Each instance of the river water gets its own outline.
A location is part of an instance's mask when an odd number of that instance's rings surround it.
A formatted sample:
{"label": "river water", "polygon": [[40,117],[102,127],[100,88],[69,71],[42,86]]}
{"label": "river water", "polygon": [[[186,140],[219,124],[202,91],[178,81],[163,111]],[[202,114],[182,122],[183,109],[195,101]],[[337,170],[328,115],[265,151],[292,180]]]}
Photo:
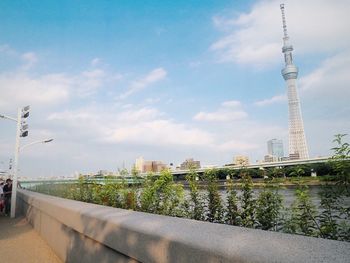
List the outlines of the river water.
{"label": "river water", "polygon": [[[288,208],[294,201],[296,199],[295,194],[296,186],[289,186],[287,187],[278,189],[278,193],[282,196],[283,200],[283,204],[285,208]],[[318,186],[309,186],[308,189],[311,201],[319,210],[321,199],[319,194],[322,189],[322,187]],[[224,189],[219,190],[219,191],[223,201],[225,203],[227,198],[227,194],[225,189]],[[255,188],[254,187],[253,192],[255,198],[259,196],[259,192],[263,191],[263,188]],[[349,207],[350,205],[350,198],[345,198],[343,201],[343,205]],[[238,198],[242,193],[241,189],[236,189],[237,193]],[[206,190],[200,190],[201,194],[205,195],[206,194]],[[189,195],[189,190],[185,188],[186,196]]]}

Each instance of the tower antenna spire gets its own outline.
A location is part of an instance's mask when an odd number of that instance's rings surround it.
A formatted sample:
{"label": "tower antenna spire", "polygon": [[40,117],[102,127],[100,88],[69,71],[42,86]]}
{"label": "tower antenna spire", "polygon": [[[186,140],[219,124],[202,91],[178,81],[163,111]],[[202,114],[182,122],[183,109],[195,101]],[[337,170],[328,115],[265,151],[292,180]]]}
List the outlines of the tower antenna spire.
{"label": "tower antenna spire", "polygon": [[284,40],[288,40],[289,36],[288,38],[287,28],[285,15],[284,8],[284,4],[282,4],[284,3],[280,4],[280,6],[282,17],[283,28],[284,36]]}

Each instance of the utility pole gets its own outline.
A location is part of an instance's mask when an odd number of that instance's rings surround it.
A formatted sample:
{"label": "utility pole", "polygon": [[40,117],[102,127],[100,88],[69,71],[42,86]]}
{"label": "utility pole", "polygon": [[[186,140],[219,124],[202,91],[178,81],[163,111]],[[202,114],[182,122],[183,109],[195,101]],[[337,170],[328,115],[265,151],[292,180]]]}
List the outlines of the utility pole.
{"label": "utility pole", "polygon": [[22,112],[20,108],[18,109],[17,120],[17,130],[16,135],[15,152],[13,170],[13,177],[11,201],[11,211],[10,215],[12,219],[13,218],[15,217],[16,204],[17,186],[18,179],[17,181],[18,165],[19,152],[21,129],[21,119],[22,115],[21,112]]}

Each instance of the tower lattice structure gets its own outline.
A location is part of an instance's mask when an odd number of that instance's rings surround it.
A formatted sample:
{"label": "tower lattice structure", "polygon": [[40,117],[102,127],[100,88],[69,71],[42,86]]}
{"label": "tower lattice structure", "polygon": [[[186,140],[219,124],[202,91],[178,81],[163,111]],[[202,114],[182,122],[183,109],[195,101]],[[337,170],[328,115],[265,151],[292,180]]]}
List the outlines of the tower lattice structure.
{"label": "tower lattice structure", "polygon": [[288,37],[286,22],[284,10],[284,4],[281,4],[280,7],[282,15],[283,29],[284,34],[283,41],[282,53],[284,54],[285,66],[282,70],[282,75],[287,85],[288,104],[289,116],[289,156],[294,158],[307,159],[309,158],[308,149],[305,134],[301,111],[300,103],[297,91],[297,86],[298,68],[294,65],[292,56],[293,46],[289,42],[289,35]]}

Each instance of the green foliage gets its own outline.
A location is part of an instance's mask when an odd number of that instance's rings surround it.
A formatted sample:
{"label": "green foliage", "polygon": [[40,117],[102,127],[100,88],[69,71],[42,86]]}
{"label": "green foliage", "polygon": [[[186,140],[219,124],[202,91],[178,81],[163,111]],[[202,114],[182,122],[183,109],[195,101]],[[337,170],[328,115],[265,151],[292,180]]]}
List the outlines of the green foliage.
{"label": "green foliage", "polygon": [[254,227],[255,221],[255,202],[252,189],[253,189],[253,185],[252,180],[249,174],[245,171],[243,171],[241,175],[242,177],[242,194],[240,198],[241,206],[241,225],[245,227],[250,227],[250,228]]}
{"label": "green foliage", "polygon": [[164,169],[161,173],[159,177],[156,179],[152,176],[146,180],[146,182],[141,198],[141,210],[147,212],[165,215],[178,216],[182,216],[182,212],[180,208],[183,201],[183,186],[174,183],[172,174],[169,169]]}
{"label": "green foliage", "polygon": [[207,219],[210,222],[214,222],[221,223],[223,220],[223,210],[222,201],[218,190],[218,186],[216,174],[216,170],[214,169],[210,169],[205,172],[204,177],[206,181],[207,185],[207,200],[208,204]]}
{"label": "green foliage", "polygon": [[317,236],[316,230],[318,227],[316,220],[316,208],[312,203],[310,197],[308,189],[306,186],[302,186],[297,188],[295,193],[296,195],[296,199],[293,203],[291,207],[291,213],[290,218],[287,218],[284,227],[284,231],[288,233],[293,233],[305,235],[310,236]]}
{"label": "green foliage", "polygon": [[282,207],[282,198],[280,194],[279,194],[277,190],[270,189],[265,187],[262,192],[260,192],[257,200],[256,209],[256,218],[258,225],[258,227],[264,230],[277,230],[278,222],[280,215],[280,211]]}
{"label": "green foliage", "polygon": [[234,187],[233,179],[229,179],[227,182],[227,191],[226,189],[227,197],[227,202],[225,218],[225,223],[227,224],[239,226],[241,223],[240,217],[240,213],[238,207],[238,200],[237,193]]}
{"label": "green foliage", "polygon": [[124,207],[122,208],[134,210],[139,210],[140,208],[138,202],[138,193],[139,195],[138,189],[141,182],[138,171],[134,166],[131,171],[131,173],[134,183],[132,186],[127,188],[124,192]]}
{"label": "green foliage", "polygon": [[303,166],[299,165],[298,165],[294,167],[293,166],[291,173],[290,171],[289,176],[296,177],[302,177],[305,173],[305,168]]}
{"label": "green foliage", "polygon": [[323,238],[334,239],[338,239],[340,229],[337,221],[342,220],[338,212],[340,208],[339,197],[336,193],[333,188],[328,187],[324,187],[320,194],[321,198],[321,207],[322,211],[318,217],[320,226],[319,235]]}
{"label": "green foliage", "polygon": [[347,135],[345,134],[336,134],[333,142],[337,144],[333,149],[334,153],[330,160],[330,163],[334,169],[337,183],[338,186],[340,186],[339,190],[342,191],[341,194],[345,194],[350,197],[350,144],[347,142],[343,142],[343,138]]}
{"label": "green foliage", "polygon": [[196,179],[198,178],[198,174],[196,173],[194,169],[190,168],[190,172],[187,174],[186,179],[188,181],[190,189],[190,201],[185,205],[187,205],[187,209],[188,213],[187,214],[189,218],[197,220],[203,220],[205,219],[205,215],[204,210],[205,210],[204,203],[204,199],[202,195],[200,193],[198,187],[198,182]]}
{"label": "green foliage", "polygon": [[95,184],[93,188],[93,192],[94,202],[98,204],[116,207],[123,208],[123,199],[121,193],[125,186],[124,182],[117,184],[107,180],[104,185],[99,184]]}
{"label": "green foliage", "polygon": [[281,167],[275,167],[269,170],[268,171],[268,176],[274,178],[278,178],[285,177],[285,169]]}

